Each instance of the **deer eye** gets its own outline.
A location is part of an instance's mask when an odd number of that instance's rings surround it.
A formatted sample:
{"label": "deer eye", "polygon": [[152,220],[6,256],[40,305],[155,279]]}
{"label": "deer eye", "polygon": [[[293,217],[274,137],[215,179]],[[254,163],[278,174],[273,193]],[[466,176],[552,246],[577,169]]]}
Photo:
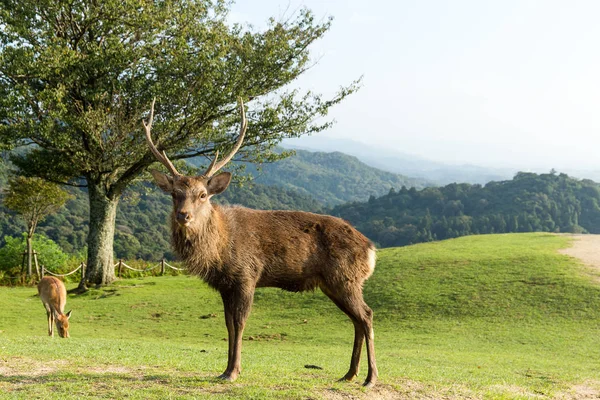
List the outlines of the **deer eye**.
{"label": "deer eye", "polygon": [[207,193],[205,192],[201,194],[200,197],[201,199],[205,199],[207,197]]}

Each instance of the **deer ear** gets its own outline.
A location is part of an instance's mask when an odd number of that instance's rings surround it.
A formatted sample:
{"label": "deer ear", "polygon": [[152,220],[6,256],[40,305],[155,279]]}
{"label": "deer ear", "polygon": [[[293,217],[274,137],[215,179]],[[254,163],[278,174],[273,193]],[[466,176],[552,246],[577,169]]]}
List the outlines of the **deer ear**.
{"label": "deer ear", "polygon": [[67,319],[70,319],[72,311],[71,309],[70,311],[65,314],[67,317]]}
{"label": "deer ear", "polygon": [[213,177],[208,181],[207,186],[208,193],[210,196],[221,193],[227,188],[231,180],[232,175],[228,172],[223,172]]}
{"label": "deer ear", "polygon": [[158,186],[164,191],[168,193],[172,192],[173,186],[173,178],[167,175],[156,170],[151,169],[150,172]]}

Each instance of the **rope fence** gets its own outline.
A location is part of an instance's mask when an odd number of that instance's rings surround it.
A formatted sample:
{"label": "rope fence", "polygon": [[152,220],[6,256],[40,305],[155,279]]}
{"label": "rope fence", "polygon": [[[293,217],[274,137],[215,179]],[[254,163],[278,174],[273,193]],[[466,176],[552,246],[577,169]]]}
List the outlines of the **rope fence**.
{"label": "rope fence", "polygon": [[42,265],[42,278],[46,273],[53,276],[60,277],[65,277],[73,274],[83,267],[84,263],[81,263],[76,269],[68,273],[64,274],[56,274],[48,270]]}
{"label": "rope fence", "polygon": [[172,266],[165,261],[164,264],[165,265],[170,268],[177,271],[182,271],[186,269],[184,268],[179,268]]}
{"label": "rope fence", "polygon": [[130,266],[126,264],[121,260],[118,260],[120,261],[113,266],[115,267],[119,266],[119,267],[121,270],[123,266],[124,267],[130,270],[138,272],[144,272],[152,270],[161,265],[159,264],[157,264],[157,265],[153,267],[149,267],[144,269],[137,269]]}
{"label": "rope fence", "polygon": [[118,266],[118,277],[121,278],[123,269],[123,267],[136,272],[142,272],[142,273],[150,271],[160,267],[160,275],[164,275],[165,271],[165,267],[171,268],[173,270],[179,271],[183,271],[185,268],[178,268],[173,266],[169,264],[163,258],[158,264],[151,267],[148,267],[144,269],[140,269],[134,268],[124,263],[121,258],[114,266],[116,269]]}
{"label": "rope fence", "polygon": [[[78,276],[80,284],[86,281],[87,273],[87,264],[83,261],[74,269],[69,272],[60,273],[50,270],[44,264],[39,265],[36,261],[34,270],[32,267],[31,275],[25,274],[25,262],[21,267],[21,273],[7,274],[0,271],[0,285],[23,285],[35,283],[47,275],[56,277],[65,278],[78,273],[81,275]],[[155,265],[151,265],[145,268],[135,268],[127,264],[120,258],[119,261],[112,267],[118,268],[115,272],[118,278],[123,278],[124,269],[136,273],[144,274],[149,273],[154,276],[162,276],[170,270],[178,272],[186,270],[183,268],[179,268],[170,264],[164,259]],[[136,275],[128,274],[124,278],[131,278]],[[158,269],[160,269],[156,272],[151,272]],[[139,264],[144,265],[143,261]]]}
{"label": "rope fence", "polygon": [[[163,259],[157,264],[153,266],[142,269],[134,268],[128,265],[120,258],[118,263],[114,264],[114,268],[118,267],[117,274],[120,279],[123,272],[123,268],[136,272],[144,273],[155,269],[160,267],[160,274],[164,276],[166,268],[169,268],[176,271],[182,271],[186,268],[178,268],[173,266],[168,263]],[[58,274],[53,272],[49,270],[43,265],[41,265],[41,277],[43,277],[47,274],[57,277],[64,277],[72,275],[81,270],[81,280],[85,279],[85,273],[87,265],[82,261],[81,264],[75,269],[67,273],[62,274]]]}
{"label": "rope fence", "polygon": [[42,278],[47,274],[58,277],[65,277],[73,274],[80,270],[81,270],[81,280],[85,279],[85,274],[86,264],[82,261],[79,266],[74,270],[70,272],[63,274],[58,274],[53,272],[49,270],[43,265],[41,265],[41,270],[40,268],[41,273],[40,278]]}

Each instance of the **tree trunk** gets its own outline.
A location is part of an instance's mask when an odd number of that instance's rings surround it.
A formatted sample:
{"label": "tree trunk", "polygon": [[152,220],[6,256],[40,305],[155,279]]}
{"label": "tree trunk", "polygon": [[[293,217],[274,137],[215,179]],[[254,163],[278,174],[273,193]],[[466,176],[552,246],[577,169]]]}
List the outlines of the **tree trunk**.
{"label": "tree trunk", "polygon": [[88,246],[88,260],[86,274],[86,280],[92,284],[101,285],[111,284],[115,279],[113,259],[113,247],[116,213],[119,197],[109,197],[103,185],[93,183],[88,180],[88,190],[90,210],[90,214],[89,233],[87,242]]}
{"label": "tree trunk", "polygon": [[32,274],[32,236],[28,234],[27,237],[26,241],[27,249],[27,278],[31,280]]}

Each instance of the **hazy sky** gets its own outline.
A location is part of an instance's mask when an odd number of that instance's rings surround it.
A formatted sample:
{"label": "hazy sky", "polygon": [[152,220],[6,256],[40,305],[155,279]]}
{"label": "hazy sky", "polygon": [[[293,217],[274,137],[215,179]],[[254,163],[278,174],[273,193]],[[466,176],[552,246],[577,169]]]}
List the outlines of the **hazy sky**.
{"label": "hazy sky", "polygon": [[362,89],[332,111],[337,124],[322,135],[368,142],[437,160],[495,166],[587,168],[600,166],[600,1],[454,0],[441,1],[419,0],[370,0],[239,0],[232,8],[231,20],[261,27],[269,16],[287,15],[304,5],[320,17],[334,16],[333,28],[313,48],[313,56],[320,62],[298,82],[301,87],[329,94],[364,74]]}

